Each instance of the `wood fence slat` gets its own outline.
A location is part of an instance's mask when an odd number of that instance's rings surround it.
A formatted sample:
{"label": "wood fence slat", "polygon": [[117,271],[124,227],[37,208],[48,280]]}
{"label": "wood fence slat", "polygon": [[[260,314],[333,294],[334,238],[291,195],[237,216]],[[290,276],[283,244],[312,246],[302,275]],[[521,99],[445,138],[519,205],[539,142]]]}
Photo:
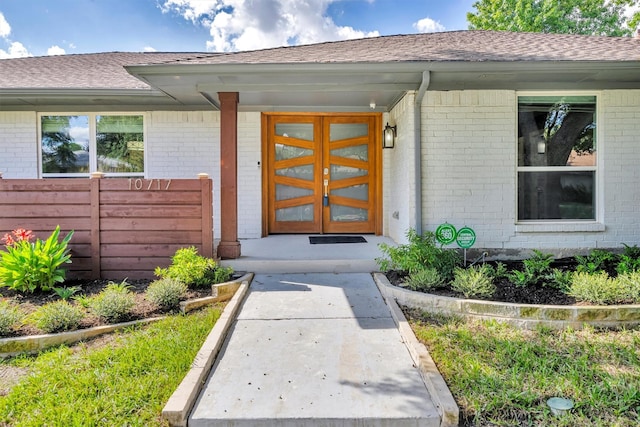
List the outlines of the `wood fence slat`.
{"label": "wood fence slat", "polygon": [[0,217],[0,230],[13,230],[17,228],[23,228],[33,230],[46,230],[50,234],[58,224],[61,229],[61,235],[62,231],[67,232],[70,230],[90,230],[90,218],[54,218],[46,216],[46,212],[42,212],[43,216],[38,218],[34,217],[30,218],[8,217]]}
{"label": "wood fence slat", "polygon": [[[42,216],[43,206],[32,204],[8,204],[4,205],[0,205],[0,217],[14,216],[23,218],[32,217],[38,217]],[[90,217],[90,212],[88,204],[80,205],[59,205],[48,205],[47,210],[48,216],[57,217],[67,217],[71,218],[76,217]]]}
{"label": "wood fence slat", "polygon": [[47,179],[3,179],[0,183],[0,191],[9,191],[13,192],[28,191],[41,191],[45,192],[68,191],[81,191],[90,192],[90,185],[87,179],[65,178],[49,178]]}
{"label": "wood fence slat", "polygon": [[[101,246],[101,254],[103,258],[110,257],[155,257],[170,258],[179,249],[183,247],[182,245],[156,244],[110,244]],[[197,247],[200,245],[193,245]]]}
{"label": "wood fence slat", "polygon": [[200,192],[162,192],[159,191],[155,192],[107,192],[101,195],[101,204],[109,204],[126,205],[135,204],[169,204],[192,205],[200,205]]}
{"label": "wood fence slat", "polygon": [[90,192],[66,192],[62,191],[50,192],[45,192],[39,189],[32,191],[0,191],[0,205],[19,205],[23,204],[34,205],[55,205],[70,204],[74,205],[90,203]]}
{"label": "wood fence slat", "polygon": [[101,265],[100,240],[101,221],[100,223],[100,202],[101,196],[100,188],[102,180],[103,179],[97,178],[90,179],[91,185],[91,227],[90,231],[91,237],[91,242],[92,274],[96,277],[100,277]]}
{"label": "wood fence slat", "polygon": [[166,230],[200,230],[201,223],[200,219],[163,218],[103,218],[101,221],[101,226],[103,230],[146,230],[150,232],[162,232]]}
{"label": "wood fence slat", "polygon": [[132,205],[128,206],[114,205],[101,205],[100,215],[104,218],[109,217],[133,217],[156,218],[166,217],[181,218],[200,218],[203,214],[200,206],[186,206],[164,205]]}
{"label": "wood fence slat", "polygon": [[211,259],[214,255],[213,238],[213,227],[212,182],[208,179],[201,179],[201,190],[202,208],[201,225],[200,227],[202,231],[202,255]]}
{"label": "wood fence slat", "polygon": [[177,231],[165,230],[160,233],[151,233],[148,231],[127,230],[123,231],[113,230],[101,232],[101,242],[103,245],[108,244],[115,244],[119,243],[128,244],[141,244],[145,243],[152,244],[175,244],[183,247],[195,245],[200,245],[201,234],[199,230],[194,231],[184,230]]}

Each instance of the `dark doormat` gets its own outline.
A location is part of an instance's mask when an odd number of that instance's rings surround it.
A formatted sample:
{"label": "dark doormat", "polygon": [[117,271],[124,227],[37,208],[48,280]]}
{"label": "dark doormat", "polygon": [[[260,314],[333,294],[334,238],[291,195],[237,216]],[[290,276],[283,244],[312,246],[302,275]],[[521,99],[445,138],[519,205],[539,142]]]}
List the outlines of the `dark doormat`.
{"label": "dark doormat", "polygon": [[309,236],[310,244],[327,244],[350,243],[367,243],[366,239],[362,236],[336,235],[338,236]]}

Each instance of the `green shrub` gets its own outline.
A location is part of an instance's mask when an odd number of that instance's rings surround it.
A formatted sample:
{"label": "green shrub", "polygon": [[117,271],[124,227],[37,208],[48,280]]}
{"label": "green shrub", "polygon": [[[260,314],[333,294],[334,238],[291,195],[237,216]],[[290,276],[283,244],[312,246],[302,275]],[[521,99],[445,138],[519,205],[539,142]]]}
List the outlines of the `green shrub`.
{"label": "green shrub", "polygon": [[616,270],[619,275],[630,272],[640,271],[640,249],[637,245],[630,246],[623,244],[624,248],[623,252],[619,255],[616,267]]}
{"label": "green shrub", "polygon": [[617,278],[618,282],[620,288],[621,296],[625,301],[620,301],[635,304],[640,304],[640,271],[632,271],[620,274]]}
{"label": "green shrub", "polygon": [[131,310],[135,304],[135,297],[126,281],[119,283],[110,282],[99,294],[91,298],[88,304],[90,309],[94,314],[108,322],[115,323],[124,320],[131,312]]}
{"label": "green shrub", "polygon": [[422,235],[418,235],[415,230],[411,229],[406,234],[409,243],[394,246],[383,243],[379,244],[380,249],[386,257],[384,258],[377,258],[376,261],[382,271],[397,270],[411,274],[426,269],[432,268],[436,270],[445,281],[452,280],[455,268],[462,264],[460,255],[457,250],[438,247],[435,233],[431,232],[426,232]]}
{"label": "green shrub", "polygon": [[150,283],[146,291],[146,298],[150,301],[159,306],[165,308],[172,308],[177,307],[182,299],[186,296],[187,290],[187,285],[177,279],[167,278],[163,278]]}
{"label": "green shrub", "polygon": [[572,271],[565,271],[555,268],[554,268],[551,275],[550,279],[549,286],[556,288],[565,293],[567,293],[570,288],[574,272]]}
{"label": "green shrub", "polygon": [[570,287],[568,294],[576,298],[577,300],[599,305],[616,304],[625,298],[621,290],[620,281],[615,278],[611,278],[606,272],[602,272],[591,274],[584,272],[577,272],[573,274]]}
{"label": "green shrub", "polygon": [[17,306],[6,300],[2,300],[4,301],[0,301],[0,336],[5,336],[12,332],[18,322],[22,319],[23,315],[19,308]]}
{"label": "green shrub", "polygon": [[508,277],[508,270],[505,264],[501,262],[498,262],[494,265],[488,264],[484,264],[486,270],[486,274],[490,276],[493,280],[497,280]]}
{"label": "green shrub", "polygon": [[515,270],[509,273],[508,277],[515,285],[524,287],[528,286],[545,285],[553,282],[553,276],[554,274],[551,265],[554,259],[552,254],[546,254],[538,250],[533,250],[534,255],[530,258],[523,261],[523,270]]}
{"label": "green shrub", "polygon": [[178,280],[190,287],[201,287],[211,285],[211,284],[224,282],[229,280],[233,272],[232,267],[223,267],[218,265],[215,260],[203,257],[199,255],[195,247],[184,248],[178,249],[172,258],[172,264],[166,268],[155,268],[155,275],[162,278],[169,278]]}
{"label": "green shrub", "polygon": [[66,331],[75,329],[79,326],[80,322],[84,316],[84,312],[81,308],[71,304],[68,301],[61,300],[46,304],[37,309],[31,316],[31,322],[39,329],[46,333],[52,333]]}
{"label": "green shrub", "polygon": [[33,292],[37,290],[49,290],[57,283],[64,282],[66,271],[60,266],[65,263],[70,263],[70,255],[67,246],[73,234],[72,230],[60,243],[58,239],[61,227],[57,226],[46,242],[38,239],[31,243],[28,238],[8,242],[5,237],[7,251],[0,251],[0,285],[22,292]]}
{"label": "green shrub", "polygon": [[81,288],[77,286],[74,286],[70,287],[53,287],[53,290],[57,296],[61,298],[63,300],[68,300],[81,289]]}
{"label": "green shrub", "polygon": [[616,260],[616,256],[612,253],[606,250],[598,249],[594,249],[586,256],[575,256],[575,259],[578,264],[576,268],[576,272],[584,272],[592,274],[605,270]]}
{"label": "green shrub", "polygon": [[444,284],[444,280],[435,268],[426,268],[408,275],[404,283],[409,289],[416,291],[426,291],[440,287]]}
{"label": "green shrub", "polygon": [[451,288],[457,292],[462,293],[466,298],[481,297],[490,297],[496,290],[495,286],[492,281],[489,269],[485,266],[479,266],[475,265],[466,269],[460,268],[456,268],[454,275],[454,279],[451,284]]}

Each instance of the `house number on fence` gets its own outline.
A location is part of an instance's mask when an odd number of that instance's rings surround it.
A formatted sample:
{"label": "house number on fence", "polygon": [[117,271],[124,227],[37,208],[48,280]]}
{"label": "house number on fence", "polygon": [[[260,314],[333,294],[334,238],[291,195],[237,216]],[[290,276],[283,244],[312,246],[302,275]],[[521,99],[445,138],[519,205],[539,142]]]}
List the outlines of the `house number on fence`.
{"label": "house number on fence", "polygon": [[[157,190],[162,190],[162,179],[154,179],[150,180],[142,179],[133,179],[129,178],[129,190],[145,190],[143,189],[150,190],[154,189]],[[163,190],[168,190],[171,183],[171,179],[166,181],[166,185]]]}

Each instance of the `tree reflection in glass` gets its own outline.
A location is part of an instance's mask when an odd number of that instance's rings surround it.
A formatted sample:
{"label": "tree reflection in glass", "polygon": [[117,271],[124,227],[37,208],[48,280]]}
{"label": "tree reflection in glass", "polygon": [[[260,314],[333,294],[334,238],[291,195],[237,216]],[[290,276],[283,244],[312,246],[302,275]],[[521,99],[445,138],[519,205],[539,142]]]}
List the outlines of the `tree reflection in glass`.
{"label": "tree reflection in glass", "polygon": [[89,133],[88,116],[41,116],[42,168],[42,173],[89,173]]}

